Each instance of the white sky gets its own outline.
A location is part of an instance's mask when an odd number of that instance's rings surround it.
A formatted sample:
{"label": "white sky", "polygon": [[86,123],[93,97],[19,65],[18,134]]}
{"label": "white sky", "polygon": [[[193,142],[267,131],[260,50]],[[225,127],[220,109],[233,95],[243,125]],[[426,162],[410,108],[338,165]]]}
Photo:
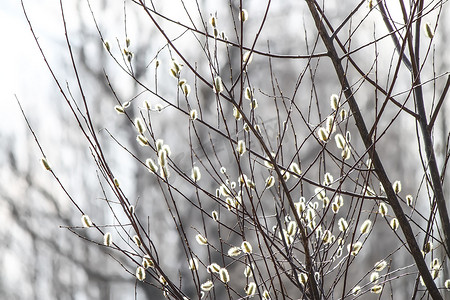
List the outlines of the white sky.
{"label": "white sky", "polygon": [[[43,98],[48,94],[49,82],[50,78],[38,49],[33,39],[20,5],[20,2],[16,0],[5,0],[0,2],[0,37],[2,41],[2,47],[0,47],[0,102],[2,105],[0,123],[3,134],[7,131],[10,135],[14,129],[15,130],[24,126],[23,118],[21,116],[14,95],[16,95],[28,111],[32,109],[35,111],[42,108],[39,104],[43,102]],[[26,1],[27,6],[35,20],[36,29],[39,33],[39,40],[48,46],[50,39],[53,27],[50,18],[36,18],[36,15],[42,14],[48,1],[44,0],[40,0],[38,5],[33,1]],[[51,53],[51,48],[47,50]]]}

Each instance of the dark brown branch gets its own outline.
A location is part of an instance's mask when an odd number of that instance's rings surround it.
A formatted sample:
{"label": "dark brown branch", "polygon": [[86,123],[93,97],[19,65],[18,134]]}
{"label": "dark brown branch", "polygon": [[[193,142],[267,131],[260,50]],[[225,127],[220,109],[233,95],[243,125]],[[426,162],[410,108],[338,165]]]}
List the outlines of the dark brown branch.
{"label": "dark brown branch", "polygon": [[307,4],[319,33],[327,49],[335,69],[337,75],[354,117],[357,128],[364,143],[367,149],[370,149],[369,153],[374,164],[376,173],[384,188],[388,198],[388,202],[392,208],[399,222],[401,228],[404,234],[411,253],[416,263],[418,269],[426,285],[429,292],[433,299],[443,299],[432,278],[416,240],[414,234],[407,218],[404,213],[381,161],[377,153],[370,137],[361,112],[355,99],[346,75],[340,61],[335,47],[316,8],[317,3],[313,0],[306,0]]}

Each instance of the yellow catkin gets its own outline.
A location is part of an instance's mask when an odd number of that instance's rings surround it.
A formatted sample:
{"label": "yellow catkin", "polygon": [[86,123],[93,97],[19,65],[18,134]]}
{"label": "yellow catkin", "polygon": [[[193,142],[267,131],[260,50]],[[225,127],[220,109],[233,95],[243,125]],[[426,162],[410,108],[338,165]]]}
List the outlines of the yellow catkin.
{"label": "yellow catkin", "polygon": [[146,276],[145,269],[143,267],[139,266],[138,268],[137,266],[136,273],[136,278],[140,281],[144,281]]}
{"label": "yellow catkin", "polygon": [[242,251],[245,253],[251,254],[252,252],[252,248],[251,244],[248,241],[244,241],[241,246]]}
{"label": "yellow catkin", "polygon": [[88,228],[92,226],[93,226],[93,224],[91,220],[88,215],[82,215],[81,219],[83,227]]}
{"label": "yellow catkin", "polygon": [[214,285],[211,280],[209,280],[207,281],[201,285],[201,289],[205,292],[207,292],[211,290],[214,286]]}
{"label": "yellow catkin", "polygon": [[197,243],[201,245],[206,245],[208,244],[207,239],[200,234],[197,234],[195,238],[196,238]]}
{"label": "yellow catkin", "polygon": [[361,226],[360,229],[360,233],[364,235],[365,234],[366,234],[370,231],[372,223],[370,220],[365,220]]}
{"label": "yellow catkin", "polygon": [[44,169],[50,171],[51,169],[51,168],[46,158],[44,157],[45,158],[41,158],[40,161]]}
{"label": "yellow catkin", "polygon": [[215,92],[218,94],[222,92],[223,92],[224,89],[221,77],[217,76],[214,80],[214,84]]}
{"label": "yellow catkin", "polygon": [[424,28],[426,36],[431,39],[432,38],[434,37],[434,34],[431,27],[431,24],[427,22],[427,23],[424,24]]}
{"label": "yellow catkin", "polygon": [[223,268],[221,268],[219,272],[219,275],[222,282],[227,283],[230,281],[229,273],[228,273],[227,269]]}
{"label": "yellow catkin", "polygon": [[241,248],[237,247],[231,247],[228,251],[228,255],[231,256],[237,256],[241,254]]}
{"label": "yellow catkin", "polygon": [[246,294],[250,297],[253,297],[255,295],[257,287],[256,286],[255,282],[250,282],[247,286],[245,290]]}
{"label": "yellow catkin", "polygon": [[107,247],[111,246],[112,242],[112,236],[110,232],[108,232],[104,234],[103,242],[105,246],[109,246]]}

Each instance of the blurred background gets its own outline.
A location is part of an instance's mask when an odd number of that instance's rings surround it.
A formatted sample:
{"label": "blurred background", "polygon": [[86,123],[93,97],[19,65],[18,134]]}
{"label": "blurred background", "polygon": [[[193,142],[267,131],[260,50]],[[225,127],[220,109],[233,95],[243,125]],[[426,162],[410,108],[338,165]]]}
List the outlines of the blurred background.
{"label": "blurred background", "polygon": [[[0,138],[0,299],[134,299],[136,279],[123,268],[134,269],[126,260],[71,233],[65,226],[80,226],[80,215],[58,184],[40,165],[41,154],[18,106],[19,101],[53,169],[73,199],[97,222],[106,224],[115,223],[110,211],[105,204],[90,151],[54,81],[37,47],[19,0],[2,0],[0,6]],[[64,6],[71,43],[95,124],[111,165],[117,172],[128,198],[135,202],[148,201],[143,206],[148,208],[143,213],[165,229],[152,236],[162,248],[172,252],[164,263],[175,274],[186,265],[176,245],[177,237],[165,208],[158,205],[155,190],[132,159],[113,142],[105,128],[135,153],[142,151],[135,141],[134,129],[112,109],[117,104],[105,79],[105,72],[121,99],[130,100],[137,95],[138,107],[144,98],[155,104],[159,101],[149,95],[139,95],[139,86],[121,70],[104,49],[86,1],[67,1]],[[151,24],[143,11],[130,2],[95,0],[90,3],[102,34],[114,46],[118,43],[124,44],[126,33],[131,42],[136,76],[145,82],[154,82],[154,60],[157,52],[165,47],[165,42]],[[24,1],[27,13],[47,59],[62,87],[69,88],[75,99],[80,97],[66,45],[58,0]],[[306,40],[313,46],[316,33],[305,6],[301,1],[275,1],[257,47],[266,50],[269,39],[271,52],[283,54],[305,54],[313,50],[305,48]],[[419,190],[423,176],[417,149],[415,125],[407,115],[395,119],[395,126],[402,130],[390,130],[383,139],[383,146],[379,150],[391,178],[402,180],[404,190],[418,199],[423,192]],[[431,50],[433,57],[424,68],[425,92],[430,101],[439,96],[446,79],[450,61],[446,36],[449,30],[448,6],[443,6],[439,26]],[[282,90],[289,94],[306,62],[302,60],[275,60],[274,65]],[[357,14],[354,19],[365,20],[352,42],[353,49],[372,40],[374,36],[388,33],[374,12],[366,18]],[[230,14],[229,1],[199,1],[205,20],[217,12],[220,28],[232,36],[232,24],[226,21]],[[168,119],[167,115],[159,121],[155,118],[156,129],[170,146],[187,141],[175,115]],[[381,83],[389,80],[391,61],[396,54],[389,38],[378,44],[378,78]],[[435,145],[441,164],[444,158],[449,125],[445,117],[450,115],[449,104],[445,102],[443,112],[436,122]],[[169,97],[176,92],[176,83],[169,77],[170,57],[166,49],[158,55],[163,70],[159,76],[159,92]],[[339,93],[339,84],[331,71],[327,77],[326,72],[316,77],[317,97],[324,99],[324,106],[329,106],[329,94]],[[186,33],[175,43],[201,69],[207,69],[204,53],[192,44],[192,35]],[[201,20],[188,20],[180,1],[164,1],[156,5],[162,13],[182,22],[200,24]],[[337,26],[355,5],[354,0],[327,4],[328,16]],[[251,16],[246,34],[254,37],[265,8],[256,1],[244,1]],[[363,101],[360,105],[370,122],[373,118],[374,94],[367,87],[361,86],[357,93]],[[262,87],[268,84],[267,59],[256,56],[252,64],[261,71],[252,78]],[[375,56],[373,47],[353,53],[353,58],[362,62],[361,68],[368,70]],[[139,296],[148,299],[162,298],[161,292],[151,287],[139,286]],[[406,70],[400,70],[397,94],[408,88],[410,79]],[[182,34],[185,29],[167,23],[166,31],[173,37]],[[183,164],[185,149],[173,146],[174,156]],[[199,90],[203,102],[212,98],[212,90]],[[380,126],[387,126],[397,110],[387,113]],[[325,70],[331,66],[327,61],[319,65],[317,59],[317,70]],[[426,19],[434,24],[436,11],[427,15]],[[386,241],[383,245],[373,243],[373,251],[390,243]],[[185,209],[185,219],[190,220],[192,211]],[[449,182],[446,178],[444,185],[447,196]],[[231,49],[231,57],[237,56],[237,49]],[[303,155],[314,155],[314,147]],[[196,4],[185,1],[188,8]],[[411,283],[403,282],[406,287],[413,284],[414,276]],[[355,84],[361,75],[355,73]],[[425,200],[422,208],[429,210]],[[410,265],[411,260],[398,265]],[[368,265],[373,265],[373,260],[368,259]],[[382,236],[382,231],[373,233]]]}

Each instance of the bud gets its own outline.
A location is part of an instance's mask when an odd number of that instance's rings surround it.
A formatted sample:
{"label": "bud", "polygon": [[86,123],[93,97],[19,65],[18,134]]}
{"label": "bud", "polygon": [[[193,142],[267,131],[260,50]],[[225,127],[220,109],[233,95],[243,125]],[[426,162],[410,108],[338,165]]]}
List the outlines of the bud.
{"label": "bud", "polygon": [[334,180],[333,176],[329,173],[327,173],[329,172],[325,173],[324,178],[324,185],[328,186],[331,185]]}
{"label": "bud", "polygon": [[199,262],[198,264],[198,259],[194,257],[195,258],[191,258],[189,261],[189,268],[192,270],[198,270]]}
{"label": "bud", "polygon": [[[374,167],[373,162],[371,158],[368,158],[365,163],[365,165],[366,165],[368,169],[373,169]],[[381,182],[380,185],[382,186]]]}
{"label": "bud", "polygon": [[298,276],[298,279],[301,285],[302,284],[304,286],[305,286],[308,280],[308,275],[305,273],[301,272]]}
{"label": "bud", "polygon": [[431,275],[433,279],[435,279],[439,277],[439,270],[440,272],[439,268],[435,269],[432,269],[431,271]]}
{"label": "bud", "polygon": [[395,231],[397,230],[399,226],[399,222],[397,218],[393,218],[390,223],[391,228]]}
{"label": "bud", "polygon": [[315,193],[317,198],[320,200],[322,200],[326,195],[326,193],[324,189],[319,187],[317,187],[316,189],[315,187],[314,193]]}
{"label": "bud", "polygon": [[296,162],[292,162],[294,163],[290,163],[292,164],[290,165],[289,170],[298,175],[301,175],[301,171],[299,166]]}
{"label": "bud", "polygon": [[359,294],[361,290],[361,287],[359,286],[355,286],[352,290],[352,294],[355,296]]}
{"label": "bud", "polygon": [[[236,120],[241,120],[242,118],[242,116],[239,111],[236,107],[233,107],[233,116],[234,116]],[[248,126],[246,123],[244,124]]]}
{"label": "bud", "polygon": [[413,203],[413,199],[412,195],[407,195],[406,198],[406,204],[410,207],[411,207]]}
{"label": "bud", "polygon": [[201,284],[201,290],[205,291],[206,292],[210,291],[212,289],[214,285],[211,280],[206,281],[205,283]]}
{"label": "bud", "polygon": [[343,108],[340,112],[340,116],[342,121],[343,121],[347,118],[348,114],[346,110],[344,109]]}
{"label": "bud", "polygon": [[161,151],[164,144],[163,140],[161,139],[157,139],[155,142],[155,146],[158,153]]}
{"label": "bud", "polygon": [[214,221],[217,221],[215,222],[219,221],[219,216],[218,212],[214,210],[215,211],[212,211],[211,215]]}
{"label": "bud", "polygon": [[176,76],[174,77],[179,78],[180,73],[183,66],[183,65],[178,63],[176,60],[172,60],[172,68],[173,72],[171,73],[175,73]]}
{"label": "bud", "polygon": [[344,149],[346,145],[346,142],[343,136],[341,136],[343,135],[339,133],[335,135],[335,140],[337,148],[342,149]]}
{"label": "bud", "polygon": [[429,253],[432,249],[433,251],[433,245],[431,241],[428,241],[424,246],[424,253]]}
{"label": "bud", "polygon": [[141,134],[140,134],[138,135],[137,135],[136,139],[138,143],[142,146],[147,146],[149,143],[147,138]]}
{"label": "bud", "polygon": [[336,257],[339,257],[337,258],[341,257],[342,253],[342,247],[338,247],[337,251],[336,252]]}
{"label": "bud", "polygon": [[345,232],[346,231],[348,227],[348,223],[347,222],[344,218],[340,218],[338,221],[338,227],[341,232]]}
{"label": "bud", "polygon": [[167,285],[167,281],[163,275],[160,275],[159,278],[159,282],[163,285]]}
{"label": "bud", "polygon": [[124,108],[122,106],[118,105],[114,106],[114,108],[118,114],[124,114]]}
{"label": "bud", "polygon": [[198,113],[196,109],[192,109],[190,112],[190,116],[191,120],[197,120],[198,118]]}
{"label": "bud", "polygon": [[220,278],[222,282],[227,283],[230,281],[229,273],[228,273],[227,269],[223,268],[221,268],[219,272]]}
{"label": "bud", "polygon": [[161,150],[162,151],[166,152],[168,158],[171,154],[171,150],[170,148],[167,144],[163,144],[165,145],[162,145]]}
{"label": "bud", "polygon": [[196,182],[200,180],[201,179],[201,175],[199,167],[195,166],[194,166],[192,170],[192,174],[191,175],[192,179]]}
{"label": "bud", "polygon": [[250,109],[256,109],[258,107],[258,103],[256,99],[254,98],[253,98],[250,103]]}
{"label": "bud", "polygon": [[340,206],[338,206],[336,202],[333,202],[332,205],[332,209],[333,213],[337,214],[339,212]]}
{"label": "bud", "polygon": [[402,188],[401,183],[400,181],[396,181],[392,184],[394,185],[392,186],[395,193],[398,194],[400,193]]}
{"label": "bud", "polygon": [[164,168],[167,164],[167,156],[168,156],[166,151],[159,151],[158,156],[158,162],[161,168]]}
{"label": "bud", "polygon": [[383,202],[381,202],[379,206],[379,209],[378,210],[381,215],[381,216],[385,217],[388,211],[387,205]]}
{"label": "bud", "polygon": [[265,186],[266,188],[270,188],[274,185],[275,181],[275,180],[274,176],[270,176],[266,179],[265,183],[266,182]]}
{"label": "bud", "polygon": [[252,247],[250,243],[246,241],[244,241],[241,246],[242,251],[245,253],[251,254],[252,252]]}
{"label": "bud", "polygon": [[239,19],[240,20],[243,22],[247,21],[248,19],[248,14],[247,10],[243,9],[242,9],[240,14]]}
{"label": "bud", "polygon": [[351,148],[348,146],[344,146],[346,147],[342,150],[341,155],[342,159],[347,160],[351,157]]}
{"label": "bud", "polygon": [[44,157],[40,159],[40,161],[42,165],[45,170],[51,171],[51,168],[46,158]]}
{"label": "bud", "polygon": [[109,247],[110,245],[111,247],[112,241],[112,236],[110,232],[108,232],[104,234],[103,243],[104,245]]}
{"label": "bud", "polygon": [[240,255],[241,253],[241,248],[237,247],[233,247],[228,250],[228,255],[233,257],[236,256]]}
{"label": "bud", "polygon": [[221,31],[220,35],[223,40],[227,41],[228,39],[224,31]]}
{"label": "bud", "polygon": [[255,129],[260,135],[262,132],[259,124],[257,124],[255,125]]}
{"label": "bud", "polygon": [[81,219],[83,226],[83,227],[88,228],[92,226],[93,226],[93,224],[91,220],[88,215],[82,215]]}
{"label": "bud", "polygon": [[137,266],[136,273],[136,278],[140,281],[144,281],[146,276],[145,269],[143,267],[139,266],[138,268]]}
{"label": "bud", "polygon": [[210,20],[209,20],[212,27],[215,28],[216,28],[217,24],[217,21],[215,17],[213,16],[211,16]]}
{"label": "bud", "polygon": [[182,85],[181,88],[183,92],[183,94],[187,97],[188,97],[191,91],[191,88],[189,84],[186,83]]}
{"label": "bud", "polygon": [[327,142],[329,138],[329,134],[325,128],[322,127],[321,126],[317,132],[317,135],[319,139],[320,140],[324,142]]}
{"label": "bud", "polygon": [[220,194],[225,197],[231,196],[231,193],[228,187],[224,184],[222,184],[219,189],[220,190]]}
{"label": "bud", "polygon": [[428,22],[424,24],[424,28],[426,36],[431,39],[434,37],[434,34],[431,28],[430,22],[429,24]]}
{"label": "bud", "polygon": [[242,156],[246,151],[245,142],[243,140],[239,140],[238,143],[237,147],[236,149],[240,156]]}
{"label": "bud", "polygon": [[331,232],[332,231],[326,230],[325,230],[322,235],[322,240],[324,243],[325,244],[331,243],[333,239],[332,236],[333,236]]}
{"label": "bud", "polygon": [[356,256],[358,254],[362,247],[362,242],[359,241],[351,245],[349,244],[347,247],[348,253],[349,251],[352,256]]}
{"label": "bud", "polygon": [[142,262],[142,267],[143,265],[144,269],[147,269],[151,267],[154,267],[154,263],[151,259],[149,255],[144,255]]}
{"label": "bud", "polygon": [[110,52],[110,45],[108,41],[106,39],[104,42],[104,46],[107,51]]}
{"label": "bud", "polygon": [[208,244],[207,239],[200,234],[197,234],[195,238],[196,238],[197,243],[200,245],[206,245]]}
{"label": "bud", "polygon": [[221,268],[217,263],[213,263],[208,266],[207,265],[207,269],[208,273],[219,273],[219,272]]}
{"label": "bud", "polygon": [[382,286],[380,285],[376,285],[372,287],[370,291],[371,291],[371,293],[377,294],[381,293],[382,289]]}
{"label": "bud", "polygon": [[439,270],[441,266],[439,262],[439,259],[438,258],[434,258],[432,262],[431,263],[431,268],[434,270],[435,269]]}
{"label": "bud", "polygon": [[251,87],[247,87],[245,90],[245,98],[248,100],[252,100],[253,96],[253,94],[250,88]]}
{"label": "bud", "polygon": [[224,89],[221,77],[217,76],[216,78],[215,76],[214,83],[214,89],[215,93],[219,94],[219,93],[223,92]]}
{"label": "bud", "polygon": [[336,111],[338,109],[339,105],[339,96],[335,94],[332,94],[330,97],[330,105],[332,109]]}
{"label": "bud", "polygon": [[155,111],[160,112],[162,111],[163,107],[162,105],[158,103],[158,104],[155,105],[154,108]]}
{"label": "bud", "polygon": [[290,236],[294,236],[296,234],[297,230],[297,223],[295,221],[291,221],[288,223],[287,230],[287,234]]}
{"label": "bud", "polygon": [[134,235],[132,238],[137,247],[139,247],[139,249],[142,245],[141,239],[138,237],[140,236]]}
{"label": "bud", "polygon": [[249,283],[245,289],[246,294],[250,297],[253,297],[255,295],[256,291],[256,286],[255,282],[250,282],[252,283]]}
{"label": "bud", "polygon": [[248,65],[252,62],[253,58],[253,53],[249,51],[248,51],[243,54],[243,63]]}
{"label": "bud", "polygon": [[156,173],[158,169],[158,167],[154,161],[150,158],[149,157],[146,161],[146,164],[148,168],[150,173]]}
{"label": "bud", "polygon": [[381,261],[376,262],[374,266],[375,270],[375,271],[379,272],[384,270],[385,267],[386,269],[387,263],[387,262],[383,260],[379,260]]}
{"label": "bud", "polygon": [[370,282],[373,283],[377,283],[379,278],[379,273],[375,271],[376,272],[372,272],[370,275]]}
{"label": "bud", "polygon": [[362,235],[366,234],[370,231],[372,222],[369,220],[365,220],[361,226],[360,228],[360,232]]}
{"label": "bud", "polygon": [[332,132],[333,134],[336,130],[336,123],[335,118],[332,114],[331,116],[328,116],[326,120],[326,131],[331,134]]}

